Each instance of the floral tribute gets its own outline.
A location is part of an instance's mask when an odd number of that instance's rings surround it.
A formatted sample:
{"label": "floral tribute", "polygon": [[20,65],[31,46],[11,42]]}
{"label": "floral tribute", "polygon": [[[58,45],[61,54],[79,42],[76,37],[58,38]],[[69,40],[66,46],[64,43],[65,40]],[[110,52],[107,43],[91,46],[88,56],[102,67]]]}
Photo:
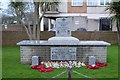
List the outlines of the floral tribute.
{"label": "floral tribute", "polygon": [[31,68],[37,70],[41,72],[51,72],[54,70],[51,68],[64,68],[73,67],[80,68],[82,66],[86,66],[84,63],[84,62],[77,61],[79,62],[75,61],[67,61],[69,62],[65,61],[63,62],[62,60],[61,62],[55,61],[49,61],[47,62],[41,62],[41,64],[39,65],[31,66]]}
{"label": "floral tribute", "polygon": [[95,62],[97,63],[94,65],[87,65],[87,67],[84,63],[84,62],[77,61],[79,62],[75,61],[67,61],[69,62],[66,61],[62,62],[64,61],[57,62],[59,61],[52,61],[44,62],[42,61],[40,65],[31,66],[31,68],[37,70],[41,72],[52,72],[53,70],[53,68],[63,68],[74,67],[79,68],[83,66],[86,66],[86,68],[91,69],[95,70],[93,69],[99,69],[101,67],[108,66],[108,64],[104,63]]}
{"label": "floral tribute", "polygon": [[47,69],[43,63],[39,64],[41,65],[37,65],[31,66],[31,68],[39,71],[40,72],[52,72],[52,67],[47,67]]}
{"label": "floral tribute", "polygon": [[96,65],[87,65],[86,67],[89,69],[99,69],[100,67],[104,67],[109,65],[106,63],[102,63],[96,62]]}

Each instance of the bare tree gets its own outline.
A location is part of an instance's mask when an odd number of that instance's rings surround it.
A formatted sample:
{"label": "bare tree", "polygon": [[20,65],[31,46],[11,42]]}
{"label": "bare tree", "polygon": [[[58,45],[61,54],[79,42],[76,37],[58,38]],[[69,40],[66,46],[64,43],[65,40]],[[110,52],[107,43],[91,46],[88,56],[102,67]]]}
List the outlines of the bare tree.
{"label": "bare tree", "polygon": [[[33,22],[33,26],[30,26],[29,20],[26,13],[26,4],[29,4],[25,2],[17,2],[17,0],[15,1],[10,3],[11,8],[14,10],[15,14],[16,17],[17,15],[17,21],[19,21],[19,23],[23,25],[28,35],[30,40],[40,40],[40,28],[41,22],[43,17],[46,12],[47,11],[53,8],[53,7],[56,8],[58,7],[59,3],[59,1],[57,0],[48,0],[44,1],[46,0],[41,0],[38,2],[32,2],[34,6],[32,7],[34,7],[33,18],[34,16],[33,20],[34,18]],[[23,19],[27,20],[26,21],[26,25],[25,22]]]}

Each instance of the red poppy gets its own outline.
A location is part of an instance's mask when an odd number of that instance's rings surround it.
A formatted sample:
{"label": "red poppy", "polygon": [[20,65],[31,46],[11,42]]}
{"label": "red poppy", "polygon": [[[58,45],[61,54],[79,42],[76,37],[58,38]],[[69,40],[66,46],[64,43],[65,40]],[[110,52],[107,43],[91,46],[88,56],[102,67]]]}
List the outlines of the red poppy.
{"label": "red poppy", "polygon": [[38,69],[45,68],[45,66],[43,65],[37,65],[35,66],[30,67],[33,69]]}
{"label": "red poppy", "polygon": [[89,65],[88,65],[87,64],[87,68],[90,69],[99,69],[101,67],[96,65],[95,66]]}
{"label": "red poppy", "polygon": [[41,64],[42,65],[31,66],[31,68],[37,70],[41,72],[52,72],[52,67],[45,68],[45,66]]}
{"label": "red poppy", "polygon": [[85,66],[89,69],[99,69],[101,67],[107,66],[109,65],[105,63],[101,63],[97,62],[95,66],[89,65]]}
{"label": "red poppy", "polygon": [[100,63],[98,62],[95,64],[101,67],[108,66],[108,64],[104,63]]}
{"label": "red poppy", "polygon": [[39,70],[37,71],[44,72],[52,72],[52,68],[50,67],[46,68],[37,69]]}

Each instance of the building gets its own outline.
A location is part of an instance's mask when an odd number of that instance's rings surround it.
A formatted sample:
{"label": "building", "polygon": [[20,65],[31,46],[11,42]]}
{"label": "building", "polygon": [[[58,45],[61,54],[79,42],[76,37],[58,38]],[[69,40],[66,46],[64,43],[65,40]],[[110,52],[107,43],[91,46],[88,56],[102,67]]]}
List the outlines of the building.
{"label": "building", "polygon": [[108,18],[112,15],[109,14],[109,11],[105,11],[106,7],[109,6],[110,0],[60,0],[61,2],[58,9],[54,11],[49,11],[45,14],[44,19],[44,24],[42,24],[43,28],[42,26],[41,29],[42,31],[47,30],[49,31],[54,30],[55,26],[55,22],[56,18],[63,17],[72,17],[72,19],[73,21],[71,30],[74,31],[115,31],[117,30],[115,26],[113,24],[113,27],[112,27],[110,18]]}

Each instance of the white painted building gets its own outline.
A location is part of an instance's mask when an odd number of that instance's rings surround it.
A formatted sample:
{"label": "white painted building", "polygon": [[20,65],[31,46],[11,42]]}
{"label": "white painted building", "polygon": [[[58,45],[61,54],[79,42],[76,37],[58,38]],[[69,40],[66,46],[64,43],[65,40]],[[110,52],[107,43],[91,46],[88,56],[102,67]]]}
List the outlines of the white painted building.
{"label": "white painted building", "polygon": [[[82,28],[82,29],[86,29],[88,31],[115,31],[117,30],[115,26],[112,27],[111,22],[112,21],[108,18],[111,16],[108,11],[105,11],[106,7],[109,6],[110,0],[61,0],[61,2],[58,9],[58,12],[54,11],[56,12],[49,12],[45,14],[45,18],[44,19],[48,18],[47,19],[47,23],[48,22],[46,26],[49,28],[46,29],[49,31],[52,29],[54,29],[55,25],[55,20],[56,18],[65,17],[72,17],[73,23],[72,27],[71,28],[72,31],[74,31],[78,30]],[[42,26],[44,25],[44,27],[40,27],[43,32],[45,28],[44,28],[45,26],[44,24],[41,25]],[[46,23],[46,21],[43,22]]]}

